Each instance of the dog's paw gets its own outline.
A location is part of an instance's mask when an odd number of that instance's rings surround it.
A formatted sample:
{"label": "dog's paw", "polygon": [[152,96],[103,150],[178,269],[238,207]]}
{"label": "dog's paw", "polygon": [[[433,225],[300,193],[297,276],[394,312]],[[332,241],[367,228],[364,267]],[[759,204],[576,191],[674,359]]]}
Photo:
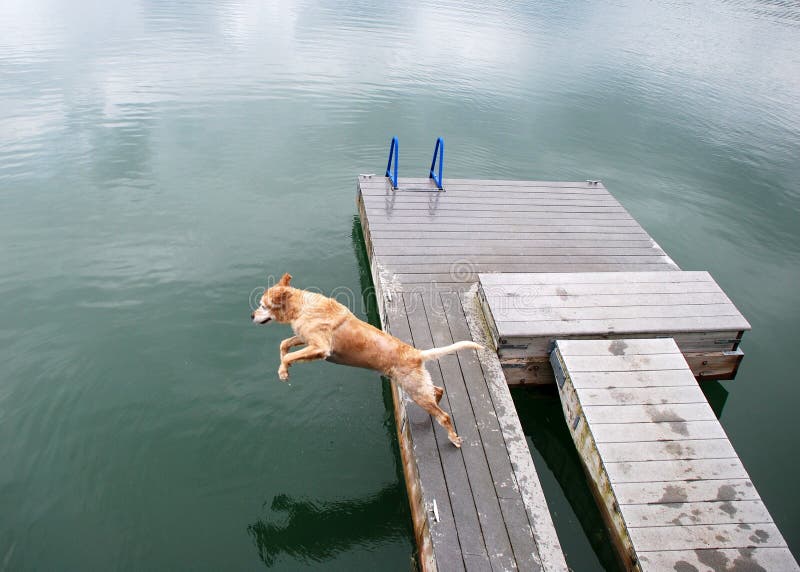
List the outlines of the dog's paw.
{"label": "dog's paw", "polygon": [[460,437],[455,437],[453,438],[451,437],[449,438],[451,442],[455,447],[460,448],[462,443],[462,438]]}
{"label": "dog's paw", "polygon": [[288,368],[282,367],[281,366],[278,370],[278,374],[279,378],[283,381],[287,381],[289,379],[289,375]]}

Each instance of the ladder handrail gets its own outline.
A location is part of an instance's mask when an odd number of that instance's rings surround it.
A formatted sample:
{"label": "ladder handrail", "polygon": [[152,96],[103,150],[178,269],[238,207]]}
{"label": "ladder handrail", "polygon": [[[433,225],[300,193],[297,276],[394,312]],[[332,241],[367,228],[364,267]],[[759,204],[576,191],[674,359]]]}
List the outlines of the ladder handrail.
{"label": "ladder handrail", "polygon": [[[399,143],[397,136],[393,136],[389,152],[389,156],[385,176],[388,177],[392,185],[392,189],[396,190],[398,187],[398,177],[397,179],[398,165]],[[392,175],[392,166],[394,167]]]}
{"label": "ladder handrail", "polygon": [[[443,181],[442,177],[444,153],[444,142],[443,138],[439,137],[436,142],[429,174],[429,178],[433,179],[439,190],[443,190]],[[439,157],[438,174],[438,178],[434,171],[437,158],[437,152]]]}

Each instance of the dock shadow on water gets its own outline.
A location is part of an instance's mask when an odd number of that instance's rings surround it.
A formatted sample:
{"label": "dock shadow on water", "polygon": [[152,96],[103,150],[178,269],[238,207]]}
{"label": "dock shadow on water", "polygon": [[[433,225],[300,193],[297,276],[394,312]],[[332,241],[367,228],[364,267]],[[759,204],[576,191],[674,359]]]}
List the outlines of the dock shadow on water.
{"label": "dock shadow on water", "polygon": [[279,494],[264,503],[266,515],[248,526],[247,530],[257,549],[259,557],[268,568],[274,566],[282,554],[298,561],[321,562],[335,558],[339,554],[356,546],[365,547],[375,546],[392,539],[406,537],[408,532],[404,523],[407,515],[407,497],[401,481],[385,487],[375,494],[363,497],[329,502],[324,502],[306,498],[294,498],[285,494]]}
{"label": "dock shadow on water", "polygon": [[548,504],[568,564],[572,570],[588,571],[601,570],[617,572],[622,570],[613,547],[612,541],[590,488],[588,480],[564,419],[557,391],[554,386],[540,388],[526,387],[512,388],[511,392]]}

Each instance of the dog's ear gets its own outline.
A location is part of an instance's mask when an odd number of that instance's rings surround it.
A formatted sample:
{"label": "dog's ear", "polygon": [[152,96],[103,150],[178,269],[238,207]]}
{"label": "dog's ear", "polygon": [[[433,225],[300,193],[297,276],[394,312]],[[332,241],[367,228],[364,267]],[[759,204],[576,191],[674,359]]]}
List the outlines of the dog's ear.
{"label": "dog's ear", "polygon": [[282,277],[278,283],[278,285],[283,286],[289,286],[290,280],[291,282],[292,277],[289,273],[285,273]]}
{"label": "dog's ear", "polygon": [[290,290],[282,288],[280,289],[276,289],[276,291],[272,298],[272,305],[275,307],[283,307],[290,294]]}

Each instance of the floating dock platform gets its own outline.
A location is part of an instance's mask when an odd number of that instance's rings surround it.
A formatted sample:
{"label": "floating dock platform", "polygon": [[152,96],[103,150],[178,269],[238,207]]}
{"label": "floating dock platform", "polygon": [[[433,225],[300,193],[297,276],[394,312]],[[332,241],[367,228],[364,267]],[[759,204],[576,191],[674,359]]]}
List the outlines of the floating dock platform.
{"label": "floating dock platform", "polygon": [[569,429],[594,488],[596,497],[628,569],[646,572],[692,570],[755,570],[790,572],[800,570],[723,429],[701,391],[693,373],[674,339],[557,340],[551,359]]}
{"label": "floating dock platform", "polygon": [[[422,350],[470,338],[488,349],[446,356],[428,365],[434,383],[446,389],[441,406],[450,413],[463,444],[460,450],[450,444],[444,430],[392,383],[396,424],[422,570],[568,570],[526,441],[509,392],[509,384],[556,382],[550,359],[554,347],[564,339],[601,339],[605,345],[637,344],[636,339],[662,338],[674,344],[685,375],[695,386],[690,412],[707,416],[710,410],[694,380],[732,378],[743,356],[738,344],[749,325],[707,273],[683,272],[599,182],[570,182],[443,180],[443,190],[431,179],[394,179],[361,175],[357,185],[357,204],[383,329]],[[622,560],[630,570],[639,570],[646,559],[628,550],[622,528],[611,527]],[[675,454],[650,468],[668,475],[692,460]],[[748,562],[778,562],[778,552],[762,550]],[[686,570],[720,569],[688,555]],[[696,422],[716,425],[717,429],[695,439],[719,441],[720,426],[713,418]],[[665,387],[648,387],[636,391],[653,394],[642,399],[660,400]],[[759,528],[777,542],[777,529]],[[581,458],[590,476],[591,457]],[[597,415],[614,415],[617,410],[605,408]],[[755,540],[743,550],[763,548]],[[694,452],[710,450],[700,443]],[[732,552],[719,553],[734,561]]]}
{"label": "floating dock platform", "polygon": [[512,384],[540,384],[554,382],[549,357],[556,339],[674,338],[696,378],[703,380],[733,379],[744,354],[738,346],[744,333],[751,326],[707,272],[686,272],[675,269],[655,272],[613,272],[480,274],[480,296],[507,379]]}

